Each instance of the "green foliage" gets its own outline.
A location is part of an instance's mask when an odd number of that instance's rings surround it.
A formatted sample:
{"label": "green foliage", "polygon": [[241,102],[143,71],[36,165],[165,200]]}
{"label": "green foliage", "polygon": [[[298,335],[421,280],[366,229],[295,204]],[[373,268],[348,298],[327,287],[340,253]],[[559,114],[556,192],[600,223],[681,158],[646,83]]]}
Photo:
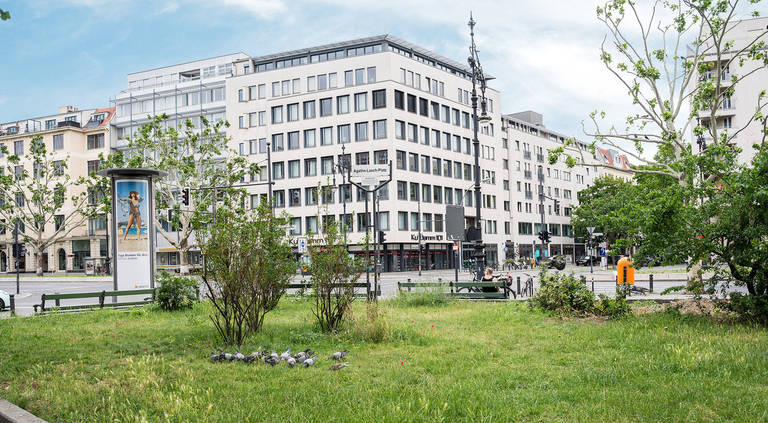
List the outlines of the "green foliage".
{"label": "green foliage", "polygon": [[249,334],[259,331],[263,324],[265,315],[276,307],[291,277],[297,271],[290,244],[285,237],[285,218],[275,216],[268,204],[262,204],[255,212],[242,210],[231,206],[237,202],[231,204],[217,213],[215,223],[209,231],[203,232],[202,252],[205,256],[207,272],[203,279],[208,289],[207,295],[215,309],[210,319],[225,342],[240,345]]}
{"label": "green foliage", "polygon": [[335,221],[318,217],[318,221],[323,222],[322,233],[314,236],[308,246],[308,253],[311,261],[308,268],[311,275],[310,280],[313,286],[314,304],[313,311],[318,325],[323,332],[333,332],[337,330],[355,297],[355,284],[364,270],[365,263],[348,253],[340,227],[340,223]]}
{"label": "green foliage", "polygon": [[595,306],[595,296],[584,283],[572,274],[558,273],[549,273],[543,270],[540,274],[541,285],[540,289],[536,291],[530,302],[531,306],[544,310],[554,312],[561,315],[586,315],[591,313]]}
{"label": "green foliage", "polygon": [[365,342],[380,343],[389,339],[391,331],[390,325],[384,315],[383,308],[378,302],[366,302],[364,317],[359,317],[354,313],[349,313],[349,322],[347,328],[347,334],[350,338],[360,342]]}
{"label": "green foliage", "polygon": [[1,9],[0,10],[0,20],[5,21],[5,20],[9,20],[11,17],[9,11],[8,11]]}
{"label": "green foliage", "polygon": [[756,323],[764,326],[768,326],[768,297],[761,295],[756,295],[736,293],[730,294],[730,301],[724,303],[727,308],[737,314],[740,319],[746,322]]}
{"label": "green foliage", "polygon": [[446,288],[434,287],[426,288],[422,290],[410,292],[402,291],[391,301],[401,307],[442,307],[452,302],[452,300],[446,292],[447,284]]}
{"label": "green foliage", "polygon": [[190,308],[198,301],[199,289],[197,280],[193,278],[180,276],[173,273],[163,271],[156,275],[156,280],[159,285],[156,294],[155,301],[162,310],[169,311],[175,311]]}

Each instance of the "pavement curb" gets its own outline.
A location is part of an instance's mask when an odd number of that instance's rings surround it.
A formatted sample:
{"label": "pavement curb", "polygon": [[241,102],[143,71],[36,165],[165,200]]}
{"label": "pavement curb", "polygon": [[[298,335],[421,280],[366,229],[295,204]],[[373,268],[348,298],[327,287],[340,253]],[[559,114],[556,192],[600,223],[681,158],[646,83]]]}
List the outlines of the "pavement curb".
{"label": "pavement curb", "polygon": [[0,423],[47,423],[46,421],[37,417],[23,409],[4,399],[0,399]]}

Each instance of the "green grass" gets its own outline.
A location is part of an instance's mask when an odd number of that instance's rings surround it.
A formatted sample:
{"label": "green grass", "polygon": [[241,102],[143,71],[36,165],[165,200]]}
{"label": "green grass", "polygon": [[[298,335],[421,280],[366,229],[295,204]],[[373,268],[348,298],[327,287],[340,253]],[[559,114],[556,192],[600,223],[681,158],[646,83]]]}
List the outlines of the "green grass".
{"label": "green grass", "polygon": [[[383,309],[391,332],[388,340],[378,344],[361,342],[351,335],[328,336],[314,330],[309,302],[286,298],[275,312],[267,316],[263,332],[247,341],[246,353],[260,346],[279,350],[288,347],[297,350],[310,347],[320,352],[321,358],[313,368],[270,367],[263,364],[213,363],[207,358],[219,342],[207,315],[207,303],[181,313],[100,311],[77,314],[0,321],[0,395],[49,421],[293,422],[360,421],[380,422],[501,421],[549,422],[766,421],[768,413],[768,334],[764,328],[713,323],[705,319],[661,313],[605,322],[589,320],[558,320],[516,302],[498,303],[449,302],[428,306],[410,306],[407,301],[385,303]],[[338,372],[328,371],[330,352],[348,348],[350,366]],[[359,320],[365,314],[362,303],[354,308]]]}

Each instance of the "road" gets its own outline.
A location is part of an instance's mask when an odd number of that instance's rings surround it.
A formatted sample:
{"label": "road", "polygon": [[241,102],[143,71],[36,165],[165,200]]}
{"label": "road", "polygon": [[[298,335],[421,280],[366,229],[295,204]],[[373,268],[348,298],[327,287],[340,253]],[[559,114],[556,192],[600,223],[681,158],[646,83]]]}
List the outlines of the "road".
{"label": "road", "polygon": [[[110,277],[87,277],[82,275],[38,277],[26,275],[21,278],[21,294],[16,296],[16,310],[19,315],[29,315],[33,313],[33,305],[39,304],[42,293],[67,293],[109,291],[114,287]],[[382,297],[387,298],[397,295],[397,282],[405,282],[409,279],[414,282],[437,282],[441,280],[445,282],[455,280],[455,270],[432,270],[423,272],[420,277],[417,272],[402,272],[382,273],[380,282]],[[615,270],[603,270],[595,269],[594,273],[590,274],[589,268],[569,266],[564,271],[586,277],[588,287],[592,288],[592,281],[594,280],[594,292],[610,295],[615,294]],[[681,273],[682,266],[652,268],[659,273],[654,273],[654,292],[660,292],[666,288],[685,284],[685,273]],[[523,287],[529,275],[535,277],[538,273],[537,269],[530,270],[510,271],[513,277],[513,288],[515,288],[518,277]],[[15,277],[0,277],[0,289],[10,293],[16,293]],[[80,299],[78,300],[62,300],[61,305],[98,303],[98,299]],[[648,274],[638,273],[636,277],[638,286],[648,288]],[[472,276],[469,272],[459,271],[459,281],[470,281]],[[121,297],[119,301],[135,301],[143,299],[139,297]],[[303,277],[296,275],[292,281],[309,280],[309,276]],[[365,282],[365,273],[360,280]],[[534,279],[534,288],[539,286]],[[0,316],[8,316],[3,312]],[[373,274],[370,281],[373,283]]]}

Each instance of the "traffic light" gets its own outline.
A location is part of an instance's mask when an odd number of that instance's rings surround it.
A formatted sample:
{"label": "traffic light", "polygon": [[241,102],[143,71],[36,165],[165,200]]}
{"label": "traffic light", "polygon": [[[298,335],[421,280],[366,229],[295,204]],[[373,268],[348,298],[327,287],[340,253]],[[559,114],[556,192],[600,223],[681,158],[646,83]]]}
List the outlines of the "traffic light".
{"label": "traffic light", "polygon": [[541,231],[538,234],[539,239],[544,243],[549,243],[550,241],[550,233],[545,229]]}
{"label": "traffic light", "polygon": [[190,202],[190,189],[188,188],[184,188],[182,191],[182,204],[186,206],[189,206]]}
{"label": "traffic light", "polygon": [[558,200],[554,200],[554,205],[555,213],[556,215],[560,215],[560,204]]}
{"label": "traffic light", "polygon": [[25,245],[20,243],[15,243],[17,244],[12,244],[12,257],[15,258],[24,257],[26,254],[26,249]]}
{"label": "traffic light", "polygon": [[383,230],[379,230],[378,233],[378,242],[379,244],[383,244],[386,240],[386,234]]}

